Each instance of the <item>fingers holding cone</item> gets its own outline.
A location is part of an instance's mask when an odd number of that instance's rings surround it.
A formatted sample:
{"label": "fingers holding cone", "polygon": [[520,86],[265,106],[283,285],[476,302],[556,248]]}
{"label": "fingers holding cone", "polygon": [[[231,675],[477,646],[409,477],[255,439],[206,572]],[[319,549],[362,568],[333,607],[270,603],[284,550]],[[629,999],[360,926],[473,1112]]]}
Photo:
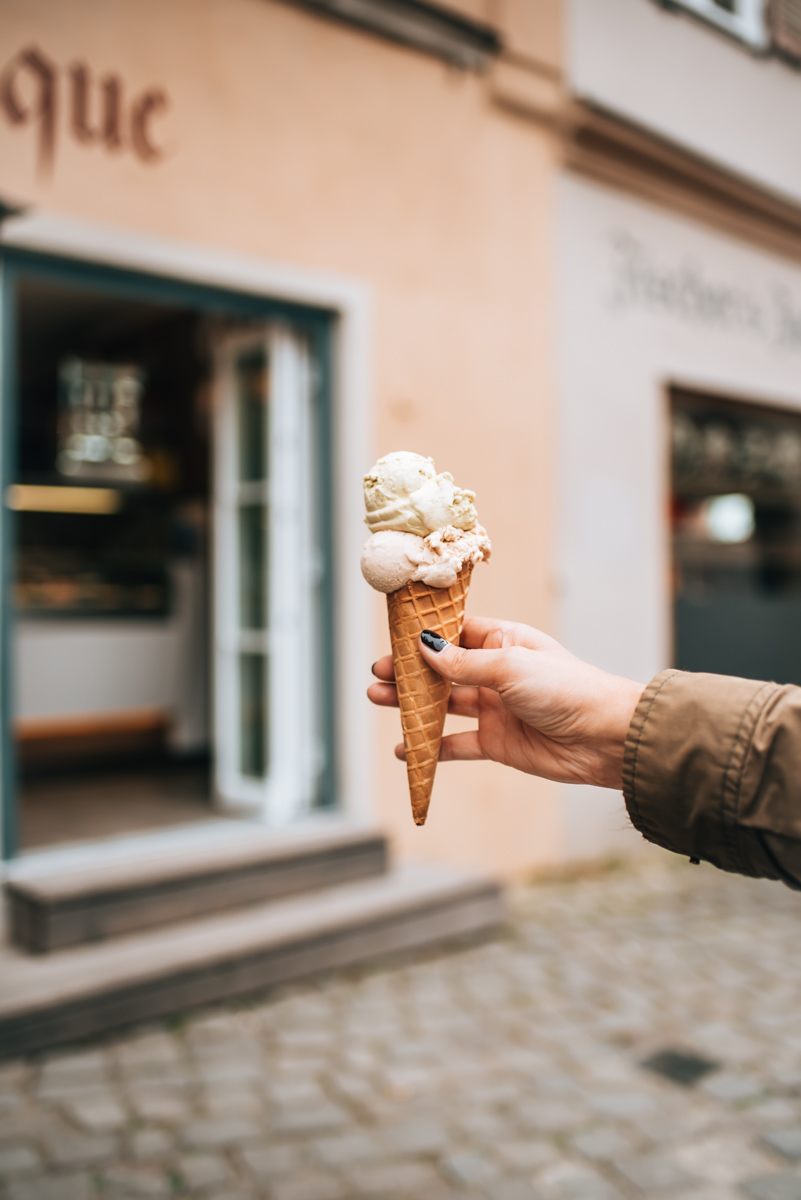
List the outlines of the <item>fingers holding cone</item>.
{"label": "fingers holding cone", "polygon": [[[481,749],[478,732],[473,730],[443,736],[440,746],[439,762],[460,761],[474,761],[483,760],[487,757]],[[406,758],[406,750],[403,742],[396,744],[394,752],[396,757],[403,762]]]}
{"label": "fingers holding cone", "polygon": [[[378,682],[371,684],[367,692],[369,699],[379,707],[399,707],[398,696],[394,681],[394,669],[391,655],[386,655],[374,663],[371,669]],[[482,760],[485,756],[481,749],[476,731],[467,731],[444,736],[440,747],[439,762]],[[448,714],[475,719],[479,714],[479,688],[474,686],[453,685],[448,706]],[[395,757],[405,762],[406,752],[404,743],[400,741],[395,748]]]}
{"label": "fingers holding cone", "polygon": [[[398,695],[394,680],[394,669],[391,655],[387,655],[373,663],[371,670],[379,682],[371,684],[367,690],[368,698],[378,707],[399,707]],[[469,718],[477,718],[479,714],[479,689],[472,686],[456,685],[452,688],[448,708],[449,714]]]}
{"label": "fingers holding cone", "polygon": [[[449,700],[448,711],[450,715],[472,718],[477,718],[479,714],[479,695],[478,688],[465,686],[453,686]],[[399,703],[397,690],[393,682],[379,682],[371,684],[367,691],[368,698],[378,707],[386,707],[399,708]]]}

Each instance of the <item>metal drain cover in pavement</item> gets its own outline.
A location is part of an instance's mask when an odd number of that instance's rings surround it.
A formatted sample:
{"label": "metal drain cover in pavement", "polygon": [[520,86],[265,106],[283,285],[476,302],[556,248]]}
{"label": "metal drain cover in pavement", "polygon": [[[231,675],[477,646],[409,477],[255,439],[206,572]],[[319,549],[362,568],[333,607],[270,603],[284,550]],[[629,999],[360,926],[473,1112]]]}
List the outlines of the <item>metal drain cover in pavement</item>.
{"label": "metal drain cover in pavement", "polygon": [[686,1086],[692,1086],[707,1074],[719,1068],[720,1063],[692,1054],[664,1048],[641,1062],[641,1066],[665,1077],[673,1082]]}

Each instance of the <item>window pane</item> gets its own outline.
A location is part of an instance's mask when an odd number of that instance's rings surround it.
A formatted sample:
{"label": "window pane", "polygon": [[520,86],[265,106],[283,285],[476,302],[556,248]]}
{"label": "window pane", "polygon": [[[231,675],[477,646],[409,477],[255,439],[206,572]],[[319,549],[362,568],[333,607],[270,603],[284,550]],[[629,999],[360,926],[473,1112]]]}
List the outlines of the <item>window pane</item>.
{"label": "window pane", "polygon": [[269,391],[268,369],[266,355],[262,349],[241,355],[236,363],[239,445],[238,455],[240,480],[247,482],[266,479],[267,475],[266,447],[265,440]]}
{"label": "window pane", "polygon": [[260,779],[266,775],[268,749],[267,744],[266,701],[267,661],[263,654],[241,653],[239,657],[240,691],[240,769],[243,776]]}
{"label": "window pane", "polygon": [[240,587],[239,606],[241,627],[245,629],[265,629],[267,621],[267,507],[260,504],[240,506],[239,513],[239,573]]}
{"label": "window pane", "polygon": [[676,389],[672,390],[672,503],[675,658],[680,668],[801,684],[801,416],[793,412]]}

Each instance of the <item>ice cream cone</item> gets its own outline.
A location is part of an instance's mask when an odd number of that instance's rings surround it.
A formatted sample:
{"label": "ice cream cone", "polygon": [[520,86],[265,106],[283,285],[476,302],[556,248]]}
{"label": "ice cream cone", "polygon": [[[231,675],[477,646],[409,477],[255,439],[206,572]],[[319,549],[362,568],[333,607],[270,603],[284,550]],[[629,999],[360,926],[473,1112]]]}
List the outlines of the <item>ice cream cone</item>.
{"label": "ice cream cone", "polygon": [[400,708],[413,819],[416,825],[424,825],[427,816],[439,754],[451,685],[429,666],[421,656],[418,643],[421,630],[430,629],[454,644],[459,642],[473,565],[466,562],[452,587],[434,588],[422,582],[411,582],[387,595],[389,624],[394,668]]}

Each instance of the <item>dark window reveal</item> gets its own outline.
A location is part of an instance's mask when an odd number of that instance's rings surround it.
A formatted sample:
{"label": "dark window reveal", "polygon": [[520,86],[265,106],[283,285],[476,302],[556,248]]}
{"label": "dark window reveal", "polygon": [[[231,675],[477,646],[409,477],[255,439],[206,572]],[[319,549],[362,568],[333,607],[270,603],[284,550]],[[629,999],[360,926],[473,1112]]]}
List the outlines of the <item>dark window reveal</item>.
{"label": "dark window reveal", "polygon": [[675,663],[679,668],[801,683],[801,414],[674,390],[671,403],[672,479],[671,515],[673,555]]}

